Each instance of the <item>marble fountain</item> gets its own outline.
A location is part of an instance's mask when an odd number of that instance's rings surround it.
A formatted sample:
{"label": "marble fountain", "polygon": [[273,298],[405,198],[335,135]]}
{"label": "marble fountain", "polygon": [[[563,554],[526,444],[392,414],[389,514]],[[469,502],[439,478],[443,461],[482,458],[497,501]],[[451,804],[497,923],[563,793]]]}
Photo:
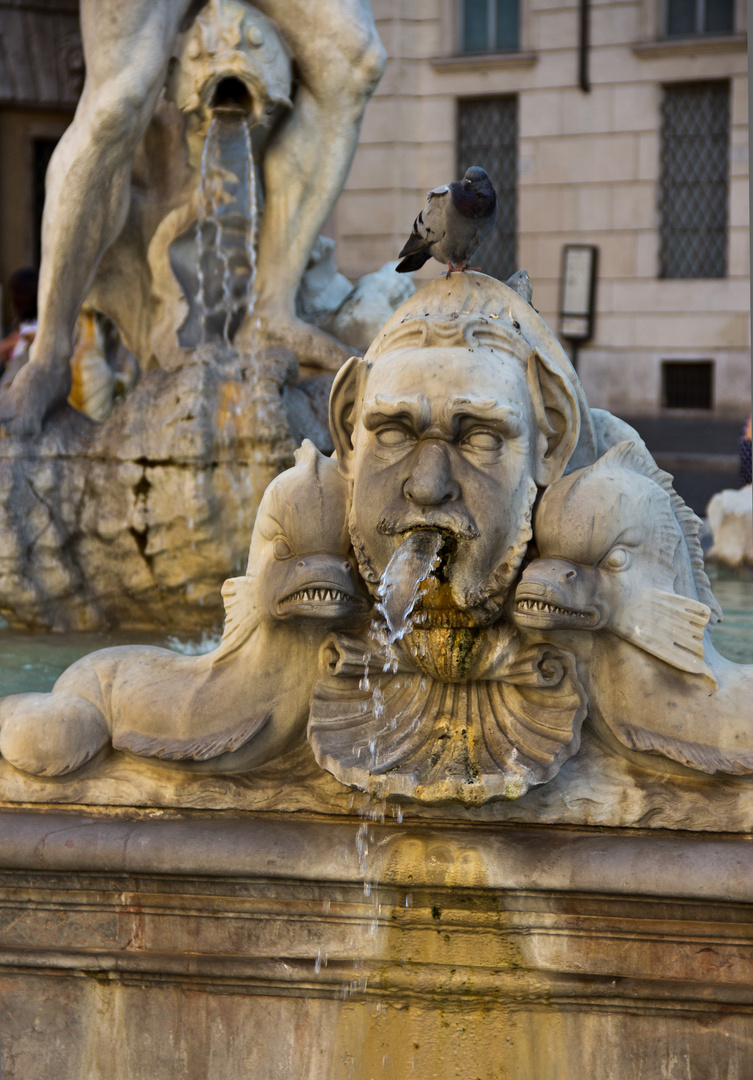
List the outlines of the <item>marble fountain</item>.
{"label": "marble fountain", "polygon": [[[151,369],[124,325],[146,374],[99,427],[50,402],[41,436],[12,432],[1,442],[5,547],[2,609],[19,625],[170,625],[149,598],[121,586],[126,535],[99,490],[139,490],[145,507],[174,458],[151,459],[143,447],[170,425],[157,412],[185,394],[202,423],[170,435],[185,484],[204,516],[163,531],[159,573],[163,611],[178,603],[184,626],[199,627],[202,606],[180,597],[179,580],[195,530],[208,564],[202,586],[204,620],[210,622],[212,577],[222,566],[223,636],[209,652],[191,656],[145,643],[105,648],[74,661],[48,693],[37,689],[0,699],[0,1072],[5,1080],[293,1077],[311,1080],[656,1080],[747,1080],[753,1073],[751,928],[753,789],[752,666],[730,662],[715,649],[714,627],[722,614],[705,574],[696,520],[630,426],[589,404],[562,348],[524,295],[478,272],[441,277],[401,300],[365,349],[341,363],[342,344],[311,338],[290,317],[273,328],[263,299],[247,327],[245,291],[264,246],[250,244],[241,212],[220,239],[244,281],[210,300],[208,251],[223,230],[183,205],[159,256],[173,266],[172,296],[134,317],[157,360]],[[101,566],[96,589],[74,575],[54,594],[54,534],[18,566],[23,508],[12,499],[50,472],[45,505],[53,521],[73,475],[98,474],[79,494],[75,564],[109,535],[85,566]],[[272,32],[253,8],[217,4],[184,29],[187,71],[202,53],[191,41],[231,22],[248,42]],[[236,116],[221,136],[188,93],[182,109],[210,154],[235,154]],[[216,477],[240,464],[250,479],[246,499]],[[373,38],[361,109],[381,63]],[[247,563],[236,568],[227,551],[246,531]],[[136,252],[111,261],[137,277]],[[257,436],[270,412],[277,441]],[[218,416],[232,416],[232,436],[219,436]],[[95,277],[90,303],[107,310]]]}

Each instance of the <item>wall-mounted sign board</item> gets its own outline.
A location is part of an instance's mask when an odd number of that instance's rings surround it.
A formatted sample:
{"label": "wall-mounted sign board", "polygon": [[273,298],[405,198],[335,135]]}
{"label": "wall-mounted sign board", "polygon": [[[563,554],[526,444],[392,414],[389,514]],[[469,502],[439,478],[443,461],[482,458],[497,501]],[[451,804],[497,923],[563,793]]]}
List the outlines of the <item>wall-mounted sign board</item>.
{"label": "wall-mounted sign board", "polygon": [[563,251],[560,304],[560,330],[561,336],[572,341],[585,341],[591,338],[593,333],[595,289],[598,249],[595,245],[569,244],[564,246]]}

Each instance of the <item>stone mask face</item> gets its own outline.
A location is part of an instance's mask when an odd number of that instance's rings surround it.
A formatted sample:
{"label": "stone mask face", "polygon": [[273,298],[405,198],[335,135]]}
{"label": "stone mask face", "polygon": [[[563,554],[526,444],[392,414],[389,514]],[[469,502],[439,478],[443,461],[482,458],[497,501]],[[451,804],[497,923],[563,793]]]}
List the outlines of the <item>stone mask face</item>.
{"label": "stone mask face", "polygon": [[177,43],[167,83],[167,95],[185,113],[197,113],[206,121],[215,105],[222,104],[222,84],[233,79],[237,96],[230,103],[250,113],[254,125],[272,126],[282,110],[291,108],[292,66],[284,42],[275,24],[259,11],[239,0],[209,0]]}
{"label": "stone mask face", "polygon": [[443,537],[439,576],[449,588],[448,603],[463,610],[473,607],[479,589],[517,543],[522,521],[528,518],[532,496],[537,430],[523,363],[520,359],[487,347],[407,348],[382,356],[368,375],[353,435],[353,502],[351,522],[372,577],[380,577],[407,532],[425,527],[439,530]]}

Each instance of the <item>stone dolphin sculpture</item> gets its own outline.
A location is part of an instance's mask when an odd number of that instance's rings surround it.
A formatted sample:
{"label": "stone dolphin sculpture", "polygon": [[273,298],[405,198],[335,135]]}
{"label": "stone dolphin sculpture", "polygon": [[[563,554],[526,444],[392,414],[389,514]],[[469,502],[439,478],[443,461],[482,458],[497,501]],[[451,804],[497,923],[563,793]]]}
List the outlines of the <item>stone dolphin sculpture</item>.
{"label": "stone dolphin sculpture", "polygon": [[213,653],[189,657],[156,647],[127,646],[104,649],[81,658],[59,677],[51,693],[18,694],[0,701],[0,755],[22,772],[49,777],[72,773],[108,745],[141,756],[181,763],[199,771],[238,772],[253,768],[285,752],[305,732],[311,688],[317,676],[319,646],[334,627],[347,627],[362,620],[368,611],[349,552],[347,521],[348,486],[334,463],[306,440],[296,455],[296,465],[269,484],[259,509],[251,542],[247,575],[227,580],[222,588],[227,618],[221,643]]}
{"label": "stone dolphin sculpture", "polygon": [[740,774],[753,772],[753,666],[735,664],[720,656],[711,642],[708,625],[722,615],[706,577],[697,536],[699,521],[672,489],[671,479],[631,443],[623,441],[591,465],[564,477],[546,490],[535,516],[534,536],[539,555],[525,569],[515,595],[515,622],[529,631],[546,632],[546,639],[567,644],[578,656],[580,674],[587,686],[590,713],[628,750],[657,753],[698,771]]}

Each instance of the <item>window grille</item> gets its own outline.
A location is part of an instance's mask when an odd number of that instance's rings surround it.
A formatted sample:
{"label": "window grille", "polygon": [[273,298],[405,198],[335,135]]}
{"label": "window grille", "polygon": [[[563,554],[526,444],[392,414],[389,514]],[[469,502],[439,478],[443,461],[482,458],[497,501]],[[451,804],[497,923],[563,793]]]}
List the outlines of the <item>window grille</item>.
{"label": "window grille", "polygon": [[461,40],[463,52],[516,51],[519,47],[519,0],[461,0]]}
{"label": "window grille", "polygon": [[661,173],[659,197],[660,237],[660,259],[659,276],[665,278],[718,278],[726,275],[729,132],[729,82],[717,82],[678,84],[664,87],[662,103],[661,132]]}
{"label": "window grille", "polygon": [[473,260],[487,274],[504,280],[516,271],[517,181],[517,98],[513,96],[499,96],[480,99],[467,99],[458,101],[457,120],[457,174],[460,178],[471,165],[480,165],[487,171],[497,192],[498,214],[494,229],[478,250]]}
{"label": "window grille", "polygon": [[682,37],[709,34],[732,33],[734,29],[734,0],[666,0],[665,15],[665,34],[669,37],[677,36]]}
{"label": "window grille", "polygon": [[662,363],[662,406],[669,409],[686,409],[711,410],[713,406],[713,361],[666,361]]}
{"label": "window grille", "polygon": [[35,265],[39,266],[41,247],[41,227],[45,193],[45,181],[47,169],[53,152],[58,142],[57,138],[35,138],[32,145],[33,189],[33,236]]}

